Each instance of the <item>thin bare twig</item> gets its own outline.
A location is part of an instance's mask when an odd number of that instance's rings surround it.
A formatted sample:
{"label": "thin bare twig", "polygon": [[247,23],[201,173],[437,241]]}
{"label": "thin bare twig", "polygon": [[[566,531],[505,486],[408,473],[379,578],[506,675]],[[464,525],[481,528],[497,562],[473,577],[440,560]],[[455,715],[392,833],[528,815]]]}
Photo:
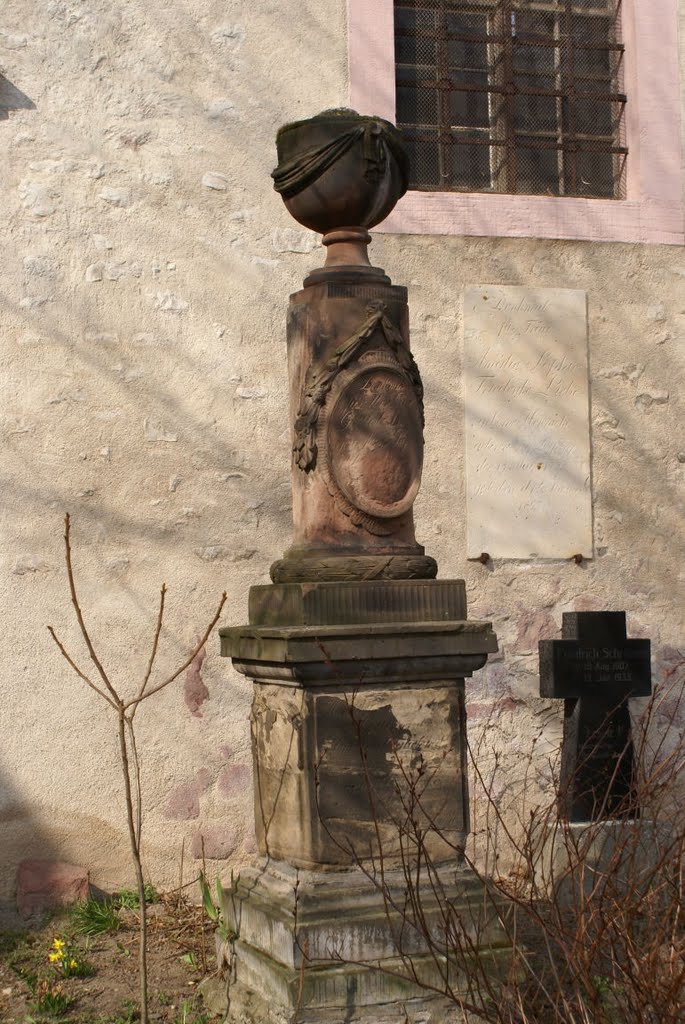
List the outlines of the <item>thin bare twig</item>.
{"label": "thin bare twig", "polygon": [[163,621],[166,594],[167,590],[165,582],[163,582],[160,593],[160,602],[158,615],[151,652],[146,672],[138,694],[138,703],[134,705],[131,715],[131,720],[133,719],[140,701],[143,697],[151,675],[157,652]]}
{"label": "thin bare twig", "polygon": [[174,673],[161,683],[151,689],[144,692],[142,696],[137,696],[126,703],[124,706],[126,710],[139,704],[164,689],[171,683],[189,667],[205,645],[221,614],[224,605],[227,599],[227,595],[225,591],[221,598],[216,612],[214,616],[201,639],[186,660]]}
{"label": "thin bare twig", "polygon": [[55,630],[52,626],[48,626],[47,628],[63,656],[70,666],[79,677],[111,706],[117,712],[118,706],[112,698],[103,691],[77,666],[56,634]]}
{"label": "thin bare twig", "polygon": [[140,846],[142,827],[142,788],[140,762],[138,752],[132,715],[125,717],[133,764],[133,782],[135,789],[135,826],[136,844],[139,851]]}
{"label": "thin bare twig", "polygon": [[70,536],[71,526],[70,514],[66,512],[65,519],[65,531],[64,536],[66,561],[71,598],[78,622],[91,659],[97,670],[108,692],[118,707],[121,703],[120,699],[101,663],[96,653],[86,626],[77,595],[73,570]]}

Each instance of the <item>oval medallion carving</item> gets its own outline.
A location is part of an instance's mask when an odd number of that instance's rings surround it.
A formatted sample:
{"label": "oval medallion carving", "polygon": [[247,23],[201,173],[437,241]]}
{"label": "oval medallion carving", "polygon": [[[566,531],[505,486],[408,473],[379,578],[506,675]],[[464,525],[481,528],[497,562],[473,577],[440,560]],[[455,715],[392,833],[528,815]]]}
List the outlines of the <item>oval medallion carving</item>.
{"label": "oval medallion carving", "polygon": [[331,407],[326,423],[326,444],[328,468],[333,480],[344,496],[354,507],[371,516],[382,519],[397,518],[410,510],[420,486],[423,447],[421,413],[411,383],[399,367],[375,364],[350,375],[337,393]]}

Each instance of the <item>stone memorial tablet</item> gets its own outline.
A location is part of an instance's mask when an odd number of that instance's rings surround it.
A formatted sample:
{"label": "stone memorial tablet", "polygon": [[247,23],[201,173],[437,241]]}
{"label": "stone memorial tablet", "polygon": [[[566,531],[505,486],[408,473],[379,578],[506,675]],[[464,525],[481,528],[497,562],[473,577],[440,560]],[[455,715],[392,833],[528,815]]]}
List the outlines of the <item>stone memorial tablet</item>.
{"label": "stone memorial tablet", "polygon": [[468,557],[477,558],[483,551],[500,558],[569,558],[577,554],[592,557],[586,295],[584,291],[485,285],[464,290],[465,463],[466,471]]}

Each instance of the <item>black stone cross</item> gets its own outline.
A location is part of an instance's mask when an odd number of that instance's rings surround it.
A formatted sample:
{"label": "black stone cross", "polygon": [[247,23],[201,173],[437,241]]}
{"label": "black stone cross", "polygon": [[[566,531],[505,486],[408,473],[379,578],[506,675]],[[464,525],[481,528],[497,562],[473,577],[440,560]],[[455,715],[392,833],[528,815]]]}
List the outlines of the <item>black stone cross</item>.
{"label": "black stone cross", "polygon": [[559,817],[573,822],[639,816],[635,793],[629,698],[651,695],[650,640],[627,638],[625,612],[579,612],[562,614],[562,640],[539,641],[540,696],[565,699],[559,803]]}

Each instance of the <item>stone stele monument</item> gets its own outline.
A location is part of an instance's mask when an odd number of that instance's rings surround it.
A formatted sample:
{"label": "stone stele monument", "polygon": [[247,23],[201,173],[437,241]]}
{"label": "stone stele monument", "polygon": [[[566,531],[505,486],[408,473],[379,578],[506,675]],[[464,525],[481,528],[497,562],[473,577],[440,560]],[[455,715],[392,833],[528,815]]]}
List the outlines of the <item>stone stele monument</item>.
{"label": "stone stele monument", "polygon": [[436,580],[437,564],[415,540],[412,508],[420,485],[423,455],[423,388],[409,342],[407,291],[368,261],[369,228],[383,220],[407,189],[408,162],[398,129],[382,119],[336,109],[279,129],[274,184],[296,221],[322,234],[328,258],[290,299],[287,334],[292,442],[293,543],[271,569],[272,584],[250,588],[249,625],[221,630],[222,654],[254,682],[252,726],[255,818],[260,857],[225,898],[224,914],[237,938],[233,945],[229,1020],[281,1024],[358,1021],[440,1020],[437,997],[410,980],[403,954],[429,983],[440,985],[439,966],[422,941],[415,910],[397,911],[407,901],[406,873],[417,857],[408,822],[418,820],[427,829],[421,855],[423,879],[412,896],[434,937],[444,928],[447,901],[475,945],[496,960],[505,956],[504,936],[496,911],[461,855],[470,823],[466,768],[464,682],[498,647],[490,623],[468,621],[463,580]]}

